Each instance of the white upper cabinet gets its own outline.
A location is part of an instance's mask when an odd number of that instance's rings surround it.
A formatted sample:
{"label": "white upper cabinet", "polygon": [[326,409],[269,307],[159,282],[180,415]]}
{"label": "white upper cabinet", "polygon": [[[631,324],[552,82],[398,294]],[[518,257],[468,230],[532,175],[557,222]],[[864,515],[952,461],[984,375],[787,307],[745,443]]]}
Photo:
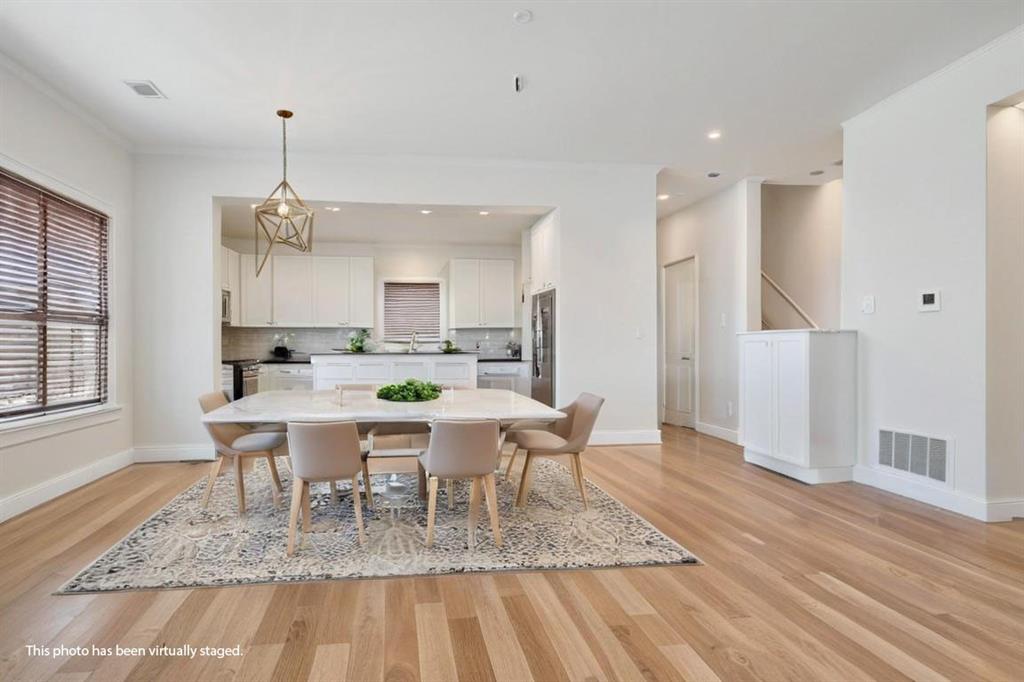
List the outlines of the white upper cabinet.
{"label": "white upper cabinet", "polygon": [[481,324],[488,327],[510,328],[515,326],[515,295],[514,262],[510,260],[480,260]]}
{"label": "white upper cabinet", "polygon": [[221,245],[220,250],[221,268],[220,266],[221,289],[226,290],[230,290],[229,269],[229,262],[231,250]]}
{"label": "white upper cabinet", "polygon": [[449,328],[486,327],[510,328],[515,326],[515,297],[514,260],[465,259],[453,259],[449,265]]}
{"label": "white upper cabinet", "polygon": [[272,277],[273,323],[278,326],[301,326],[313,324],[313,274],[312,259],[308,256],[274,256]]}
{"label": "white upper cabinet", "polygon": [[372,257],[340,257],[316,257],[312,258],[314,286],[312,294],[314,314],[312,326],[373,327],[374,307],[374,265]]}
{"label": "white upper cabinet", "polygon": [[256,276],[257,257],[250,254],[240,254],[240,325],[245,326],[272,326],[274,321],[272,303],[272,274],[274,267],[273,259],[268,261],[260,276]]}
{"label": "white upper cabinet", "polygon": [[350,272],[349,257],[318,257],[313,259],[313,272],[314,286],[313,291],[315,324],[327,326],[347,326],[350,315]]}
{"label": "white upper cabinet", "polygon": [[557,276],[558,240],[553,215],[548,215],[542,219],[531,228],[530,237],[530,255],[531,263],[529,279],[531,293],[555,287]]}
{"label": "white upper cabinet", "polygon": [[231,304],[230,317],[230,325],[235,326],[240,325],[241,295],[240,272],[240,254],[232,250],[229,250],[228,257],[228,289],[231,293],[230,306]]}

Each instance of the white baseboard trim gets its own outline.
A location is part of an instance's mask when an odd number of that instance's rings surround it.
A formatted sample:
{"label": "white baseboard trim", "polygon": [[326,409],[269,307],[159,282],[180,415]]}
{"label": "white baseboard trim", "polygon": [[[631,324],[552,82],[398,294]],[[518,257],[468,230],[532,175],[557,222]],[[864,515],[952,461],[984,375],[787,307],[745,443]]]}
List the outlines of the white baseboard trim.
{"label": "white baseboard trim", "polygon": [[198,443],[196,444],[166,445],[151,445],[135,446],[134,451],[134,462],[139,463],[187,461],[198,460],[213,461],[215,455],[213,445],[209,443]]}
{"label": "white baseboard trim", "polygon": [[588,445],[624,445],[647,444],[658,444],[662,443],[660,430],[597,430],[592,433]]}
{"label": "white baseboard trim", "polygon": [[791,463],[782,461],[745,448],[744,453],[745,461],[800,481],[809,484],[844,482],[852,480],[852,466],[806,468]]}
{"label": "white baseboard trim", "polygon": [[704,422],[697,421],[696,424],[696,430],[700,433],[712,436],[735,444],[739,444],[739,438],[738,431],[733,430]]}
{"label": "white baseboard trim", "polygon": [[883,490],[986,522],[1001,522],[1011,520],[1015,517],[1024,517],[1024,498],[1008,498],[992,500],[981,499],[952,489],[941,488],[918,482],[868,466],[858,465],[854,467],[854,481],[879,488]]}
{"label": "white baseboard trim", "polygon": [[4,521],[129,465],[133,462],[133,450],[126,450],[98,460],[78,469],[62,474],[43,482],[0,499],[0,522]]}

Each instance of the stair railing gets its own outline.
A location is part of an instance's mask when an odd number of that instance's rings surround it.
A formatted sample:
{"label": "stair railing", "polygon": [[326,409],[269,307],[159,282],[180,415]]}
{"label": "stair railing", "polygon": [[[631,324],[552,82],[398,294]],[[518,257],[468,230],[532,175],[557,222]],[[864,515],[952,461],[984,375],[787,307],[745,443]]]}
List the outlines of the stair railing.
{"label": "stair railing", "polygon": [[774,280],[762,270],[761,276],[797,313],[812,329],[820,329],[820,327]]}

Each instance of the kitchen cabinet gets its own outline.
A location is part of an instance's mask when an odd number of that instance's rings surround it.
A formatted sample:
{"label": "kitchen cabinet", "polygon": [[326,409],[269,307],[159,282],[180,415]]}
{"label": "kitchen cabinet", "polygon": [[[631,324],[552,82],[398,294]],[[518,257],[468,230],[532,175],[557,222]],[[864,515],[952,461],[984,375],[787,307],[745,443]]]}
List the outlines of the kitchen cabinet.
{"label": "kitchen cabinet", "polygon": [[225,290],[229,289],[229,275],[228,271],[229,255],[231,250],[224,246],[220,246],[221,267],[220,268],[221,288]]}
{"label": "kitchen cabinet", "polygon": [[312,390],[314,382],[313,377],[313,368],[309,364],[296,363],[292,364],[276,364],[264,365],[266,376],[266,388],[260,390]]}
{"label": "kitchen cabinet", "polygon": [[231,307],[230,314],[230,325],[235,326],[240,325],[241,297],[240,274],[240,255],[239,253],[229,249],[228,258],[228,290],[231,294],[230,303]]}
{"label": "kitchen cabinet", "polygon": [[451,354],[431,353],[401,354],[376,353],[359,354],[340,354],[312,355],[310,359],[312,364],[315,390],[329,390],[341,385],[381,385],[411,378],[436,382],[441,385],[477,388],[477,355],[470,353]]}
{"label": "kitchen cabinet", "polygon": [[267,262],[260,276],[256,277],[257,256],[250,254],[240,254],[240,326],[260,327],[273,326],[274,322],[272,293],[273,289],[272,275],[274,268],[273,258]]}
{"label": "kitchen cabinet", "polygon": [[313,257],[313,312],[312,325],[373,328],[374,308],[374,280],[373,259],[369,257]]}
{"label": "kitchen cabinet", "polygon": [[515,292],[514,261],[493,259],[452,259],[449,264],[449,328],[481,327],[510,328],[515,326]]}
{"label": "kitchen cabinet", "polygon": [[558,240],[553,216],[549,215],[537,223],[531,228],[530,237],[530,261],[529,288],[531,292],[537,292],[555,287],[557,276],[558,248]]}
{"label": "kitchen cabinet", "polygon": [[745,460],[808,483],[832,482],[850,480],[856,457],[856,333],[851,331],[774,330],[742,333],[739,337],[740,369],[740,433]]}
{"label": "kitchen cabinet", "polygon": [[313,324],[313,274],[312,259],[308,256],[273,256],[274,267],[271,277],[272,283],[273,321],[276,326],[305,326]]}

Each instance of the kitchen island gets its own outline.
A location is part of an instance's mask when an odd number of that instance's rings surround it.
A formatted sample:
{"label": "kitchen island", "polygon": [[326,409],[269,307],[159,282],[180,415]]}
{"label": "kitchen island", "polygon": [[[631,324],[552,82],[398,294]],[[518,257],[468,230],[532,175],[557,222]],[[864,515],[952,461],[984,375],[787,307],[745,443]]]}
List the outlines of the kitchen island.
{"label": "kitchen island", "polygon": [[310,361],[313,368],[314,390],[328,390],[340,385],[384,384],[397,382],[412,378],[460,388],[477,388],[477,354],[472,352],[443,353],[439,352],[369,352],[363,353],[337,352],[322,354],[310,354]]}

